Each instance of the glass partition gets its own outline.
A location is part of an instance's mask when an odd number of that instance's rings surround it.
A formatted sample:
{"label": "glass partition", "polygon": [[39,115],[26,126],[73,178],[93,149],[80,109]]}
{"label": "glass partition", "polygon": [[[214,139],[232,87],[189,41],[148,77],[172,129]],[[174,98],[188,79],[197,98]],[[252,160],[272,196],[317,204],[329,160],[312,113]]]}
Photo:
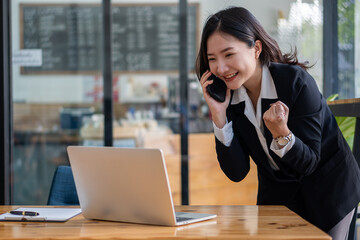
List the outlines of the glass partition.
{"label": "glass partition", "polygon": [[[102,63],[102,42],[101,33],[102,19],[100,5],[101,1],[92,1],[85,5],[83,1],[67,1],[66,3],[55,1],[40,2],[16,0],[11,2],[12,16],[11,22],[13,60],[12,65],[14,142],[12,170],[13,175],[12,190],[13,204],[46,204],[52,179],[56,166],[69,164],[66,152],[67,145],[77,145],[88,144],[86,136],[90,135],[97,139],[102,139],[102,134],[96,130],[103,126],[102,95],[103,84],[101,67]],[[87,132],[83,127],[88,125]]]}
{"label": "glass partition", "polygon": [[[208,16],[230,6],[235,6],[244,7],[251,11],[260,22],[267,32],[276,40],[284,53],[297,49],[298,55],[300,61],[308,61],[312,67],[308,70],[315,79],[320,91],[322,91],[323,81],[322,50],[323,18],[322,9],[323,1],[319,0],[285,0],[263,1],[244,0],[242,1],[226,1],[208,0],[200,2],[200,32]],[[189,84],[189,97],[190,133],[189,137],[190,179],[190,204],[206,204],[210,205],[217,204],[238,204],[251,205],[256,204],[257,190],[257,177],[256,166],[251,160],[251,169],[246,178],[238,183],[231,182],[221,170],[217,161],[212,123],[208,108],[202,96],[200,86],[195,75],[193,73],[190,78],[195,80]]]}
{"label": "glass partition", "polygon": [[[118,124],[114,130],[114,140],[122,138],[127,135],[132,136],[136,142],[135,147],[154,148],[161,148],[165,156],[174,203],[181,204],[180,199],[181,194],[180,175],[180,120],[179,47],[179,10],[178,1],[171,1],[134,2],[112,1],[112,40],[113,75],[115,80],[114,89],[116,93],[114,100],[114,119]],[[188,34],[189,58],[190,71],[193,69],[197,42],[197,19],[199,8],[198,4],[189,4],[189,21]]]}
{"label": "glass partition", "polygon": [[339,94],[339,99],[356,98],[360,98],[360,70],[359,65],[360,53],[360,49],[358,44],[360,40],[360,15],[359,17],[360,4],[360,0],[338,0],[338,69],[338,91],[333,94]]}
{"label": "glass partition", "polygon": [[[11,21],[13,61],[12,65],[14,148],[12,189],[14,204],[46,204],[53,174],[56,166],[69,164],[66,152],[67,145],[102,146],[104,136],[102,60],[102,14],[100,0],[76,1],[72,0],[60,2],[55,0],[41,1],[11,0],[12,17]],[[113,0],[112,5],[112,32],[113,104],[114,108],[113,131],[114,147],[135,147],[160,148],[164,151],[170,183],[175,204],[181,204],[180,167],[181,159],[180,136],[180,120],[179,39],[179,13],[178,0],[160,0],[148,2]],[[257,191],[256,171],[254,166],[246,179],[240,183],[231,183],[221,171],[216,160],[215,145],[211,117],[194,72],[194,64],[199,44],[202,27],[208,15],[228,6],[236,5],[248,8],[279,43],[284,52],[297,47],[300,59],[316,65],[309,70],[322,90],[322,1],[317,0],[231,1],[199,0],[188,2],[188,87],[190,204],[255,204]]]}

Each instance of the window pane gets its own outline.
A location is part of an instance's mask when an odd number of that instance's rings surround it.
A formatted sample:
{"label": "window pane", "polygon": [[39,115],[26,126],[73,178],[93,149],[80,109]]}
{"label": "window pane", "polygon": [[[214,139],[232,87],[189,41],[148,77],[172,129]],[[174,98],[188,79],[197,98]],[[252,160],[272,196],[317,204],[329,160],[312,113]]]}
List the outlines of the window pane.
{"label": "window pane", "polygon": [[[136,147],[155,148],[161,148],[164,152],[174,203],[181,204],[180,199],[180,161],[181,157],[180,146],[180,102],[179,63],[179,12],[178,1],[157,1],[157,3],[135,3],[129,4],[122,1],[113,1],[112,8],[113,25],[112,30],[112,44],[113,70],[115,93],[114,104],[115,116],[117,124],[114,134],[115,141],[128,135],[136,140]],[[196,24],[198,5],[190,5],[189,10],[189,17],[190,21],[188,42],[191,53],[189,59],[189,69],[194,67],[196,36]]]}
{"label": "window pane", "polygon": [[359,46],[360,40],[360,2],[359,0],[355,0],[355,4],[354,9],[355,7],[354,14],[355,21],[354,32],[355,38],[354,43],[356,43],[354,47],[355,47],[354,53],[355,57],[354,65],[355,67],[355,96],[353,97],[359,98],[360,96],[360,44]]}
{"label": "window pane", "polygon": [[311,1],[289,1],[289,8],[284,10],[279,10],[276,28],[276,32],[273,36],[277,41],[280,47],[285,54],[297,48],[299,61],[308,61],[310,65],[314,66],[307,70],[314,78],[321,92],[323,88],[323,65],[322,54],[323,50],[322,46],[323,24],[322,1],[316,0]]}
{"label": "window pane", "polygon": [[[103,124],[102,105],[102,92],[103,84],[101,68],[102,41],[101,37],[102,21],[100,5],[100,1],[95,1],[91,4],[85,4],[81,1],[69,1],[65,3],[54,2],[45,4],[35,4],[22,1],[11,1],[13,62],[12,67],[13,93],[13,100],[14,111],[13,115],[14,135],[13,180],[12,187],[14,204],[46,204],[52,179],[56,166],[69,164],[65,146],[86,144],[85,134],[92,134],[102,140],[102,135],[96,130],[101,128]],[[82,132],[85,125],[92,127],[93,132]]]}
{"label": "window pane", "polygon": [[[322,57],[322,48],[323,16],[322,7],[323,1],[315,0],[308,0],[304,1],[292,0],[255,1],[251,0],[235,1],[226,1],[208,0],[203,2],[200,13],[201,25],[200,32],[209,15],[217,12],[229,6],[235,6],[244,7],[251,11],[260,22],[265,29],[278,43],[284,54],[292,50],[297,49],[299,61],[303,62],[308,61],[313,67],[308,70],[311,75],[315,78],[320,91],[322,91],[323,82]],[[257,190],[257,179],[256,166],[253,161],[250,161],[251,167],[250,171],[245,179],[238,183],[234,183],[228,180],[220,168],[216,157],[214,137],[210,114],[201,92],[199,84],[195,80],[193,86],[200,94],[189,94],[189,102],[193,98],[199,98],[194,105],[190,104],[192,117],[189,122],[201,119],[204,123],[198,125],[190,124],[190,137],[189,152],[191,160],[190,167],[190,204],[256,204]],[[202,132],[202,134],[192,134],[196,132]],[[211,121],[208,125],[206,120]]]}
{"label": "window pane", "polygon": [[340,99],[353,98],[356,96],[359,97],[359,76],[357,76],[359,71],[359,66],[355,64],[358,60],[359,54],[358,55],[359,49],[355,41],[359,34],[359,22],[358,18],[359,12],[355,12],[356,6],[358,9],[360,3],[359,1],[351,0],[338,0],[338,64],[339,69],[338,78],[338,93]]}

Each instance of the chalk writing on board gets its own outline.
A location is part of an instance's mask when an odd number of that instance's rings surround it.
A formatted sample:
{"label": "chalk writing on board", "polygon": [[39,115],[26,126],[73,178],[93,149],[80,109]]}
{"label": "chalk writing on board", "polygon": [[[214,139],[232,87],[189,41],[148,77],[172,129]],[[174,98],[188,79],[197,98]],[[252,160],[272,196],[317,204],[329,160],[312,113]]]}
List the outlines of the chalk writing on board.
{"label": "chalk writing on board", "polygon": [[[100,5],[34,4],[21,4],[22,24],[21,40],[23,49],[42,49],[42,66],[30,66],[22,68],[22,72],[27,74],[68,72],[101,71],[102,67],[102,13]],[[179,14],[177,5],[162,5],[112,5],[112,58],[113,70],[121,72],[134,71],[158,71],[177,71],[179,67]],[[193,69],[196,57],[197,27],[198,4],[190,4],[188,10],[188,62],[189,70]]]}

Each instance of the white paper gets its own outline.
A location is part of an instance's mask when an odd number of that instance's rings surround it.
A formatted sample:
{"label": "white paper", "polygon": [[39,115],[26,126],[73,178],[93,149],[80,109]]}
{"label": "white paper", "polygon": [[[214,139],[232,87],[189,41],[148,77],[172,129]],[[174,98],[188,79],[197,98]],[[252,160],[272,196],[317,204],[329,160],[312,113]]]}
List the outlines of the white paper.
{"label": "white paper", "polygon": [[81,209],[79,208],[55,208],[52,207],[48,208],[19,208],[14,210],[19,211],[31,211],[39,213],[39,215],[37,216],[21,216],[12,214],[8,212],[0,215],[0,221],[7,221],[5,220],[12,221],[48,221],[63,222],[81,213]]}
{"label": "white paper", "polygon": [[28,66],[41,66],[42,64],[42,49],[21,49],[19,50],[14,50],[12,54],[12,61],[13,65]]}

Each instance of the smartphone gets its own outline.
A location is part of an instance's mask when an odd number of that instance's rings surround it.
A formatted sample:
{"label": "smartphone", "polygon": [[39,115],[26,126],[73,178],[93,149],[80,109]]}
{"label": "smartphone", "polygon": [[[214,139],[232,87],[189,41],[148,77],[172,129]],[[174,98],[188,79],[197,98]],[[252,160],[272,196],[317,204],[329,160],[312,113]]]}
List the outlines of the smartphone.
{"label": "smartphone", "polygon": [[226,93],[227,87],[224,81],[212,74],[208,79],[209,80],[214,80],[213,83],[207,86],[206,89],[210,96],[219,102],[224,102],[226,97]]}

